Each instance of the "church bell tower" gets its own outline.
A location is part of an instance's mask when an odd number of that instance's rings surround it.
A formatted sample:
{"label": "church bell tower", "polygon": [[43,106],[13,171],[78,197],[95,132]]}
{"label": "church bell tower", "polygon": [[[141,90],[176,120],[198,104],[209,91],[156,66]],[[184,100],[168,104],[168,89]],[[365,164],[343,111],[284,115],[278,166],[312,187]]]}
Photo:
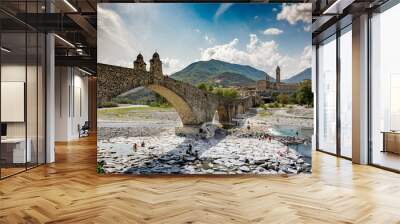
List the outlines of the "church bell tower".
{"label": "church bell tower", "polygon": [[276,71],[276,83],[279,84],[281,80],[280,77],[280,68],[281,67],[277,66]]}

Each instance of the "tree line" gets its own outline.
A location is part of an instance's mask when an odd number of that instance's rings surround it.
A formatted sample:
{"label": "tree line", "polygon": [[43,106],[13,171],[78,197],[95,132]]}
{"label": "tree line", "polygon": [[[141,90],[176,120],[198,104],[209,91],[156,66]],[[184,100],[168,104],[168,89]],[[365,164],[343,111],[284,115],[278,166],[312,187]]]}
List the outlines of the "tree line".
{"label": "tree line", "polygon": [[204,83],[200,83],[197,87],[202,90],[210,92],[215,94],[221,96],[232,98],[238,98],[239,96],[239,91],[233,88],[215,87],[211,85]]}
{"label": "tree line", "polygon": [[312,107],[313,105],[313,96],[311,84],[311,80],[306,80],[302,82],[301,81],[300,85],[295,92],[289,95],[285,93],[279,94],[276,98],[276,102],[277,102],[281,104],[293,104],[306,105]]}

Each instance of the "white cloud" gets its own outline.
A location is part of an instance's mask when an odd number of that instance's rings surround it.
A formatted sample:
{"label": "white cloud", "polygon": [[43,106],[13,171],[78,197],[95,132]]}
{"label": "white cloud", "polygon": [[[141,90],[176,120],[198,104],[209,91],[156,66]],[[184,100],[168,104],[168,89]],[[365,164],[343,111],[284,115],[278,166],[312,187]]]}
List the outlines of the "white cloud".
{"label": "white cloud", "polygon": [[[149,27],[160,27],[157,22],[159,21],[159,10],[157,5],[153,6],[144,4],[139,7],[137,6],[131,6],[131,4],[115,4],[115,8],[111,9],[110,4],[102,3],[98,5],[98,15],[97,19],[98,31],[98,36],[97,40],[98,44],[97,52],[97,58],[99,62],[126,67],[133,67],[133,62],[140,51],[145,57],[151,56],[157,48],[145,41],[154,36]],[[136,20],[131,18],[144,18],[141,20]],[[140,32],[140,36],[136,34]]]}
{"label": "white cloud", "polygon": [[311,67],[312,53],[312,47],[309,45],[304,48],[299,65],[300,70],[303,70],[307,68]]}
{"label": "white cloud", "polygon": [[[110,10],[98,6],[98,40],[101,40],[101,46],[98,50],[98,58],[99,62],[112,64],[127,67],[132,67],[133,65],[130,59],[135,56],[134,53],[136,39],[128,32],[124,26],[124,22],[118,14]],[[109,52],[113,52],[117,50],[124,50],[116,57],[109,57]]]}
{"label": "white cloud", "polygon": [[311,31],[311,25],[306,25],[308,26],[304,26],[304,31],[309,32]]}
{"label": "white cloud", "polygon": [[292,25],[296,24],[299,20],[305,23],[311,23],[312,11],[312,4],[310,3],[287,4],[285,4],[284,2],[282,9],[282,11],[277,14],[277,20],[286,20]]}
{"label": "white cloud", "polygon": [[163,66],[163,73],[166,75],[170,75],[182,69],[184,66],[178,59],[170,58],[165,58],[161,59]]}
{"label": "white cloud", "polygon": [[[119,10],[107,8],[109,4],[98,4],[98,62],[126,67],[133,67],[133,62],[138,54],[140,53],[144,56],[144,60],[147,64],[147,69],[149,69],[149,61],[155,50],[158,51],[162,58],[163,64],[163,71],[167,74],[171,74],[179,70],[184,67],[183,64],[188,63],[180,58],[188,58],[176,52],[172,51],[170,47],[165,42],[169,43],[171,41],[167,38],[159,38],[156,44],[149,40],[154,37],[154,32],[150,27],[166,35],[173,33],[176,34],[176,31],[166,34],[165,30],[159,31],[166,26],[161,22],[159,8],[145,4],[138,6],[131,7],[130,4],[115,5]],[[201,33],[201,30],[196,27],[191,27],[192,32],[186,34],[192,38],[193,33]],[[136,17],[144,19],[139,20],[135,20]],[[199,52],[193,51],[197,54]]]}
{"label": "white cloud", "polygon": [[233,4],[234,3],[222,3],[217,10],[214,16],[214,20],[218,20],[218,18],[230,8]]}
{"label": "white cloud", "polygon": [[201,60],[206,60],[215,59],[245,65],[249,65],[266,72],[274,78],[275,73],[275,69],[278,64],[282,70],[282,78],[285,79],[294,75],[311,66],[311,46],[306,47],[300,57],[293,57],[282,55],[279,51],[279,45],[274,41],[264,41],[259,40],[256,34],[250,34],[250,39],[245,50],[240,50],[238,47],[239,39],[235,38],[230,42],[204,49],[201,49]]}
{"label": "white cloud", "polygon": [[254,16],[254,18],[256,21],[259,17],[260,16]]}
{"label": "white cloud", "polygon": [[282,33],[283,33],[283,31],[277,28],[270,28],[266,29],[263,33],[266,35],[278,35]]}
{"label": "white cloud", "polygon": [[[275,68],[278,64],[281,66],[283,78],[298,73],[302,68],[306,67],[308,62],[307,52],[305,49],[302,56],[300,51],[297,56],[290,55],[290,57],[281,53],[278,44],[273,41],[261,41],[255,34],[251,34],[248,40],[240,39],[243,43],[239,44],[239,39],[233,37],[229,41],[217,44],[218,33],[209,33],[198,26],[194,26],[192,22],[187,22],[180,17],[174,20],[172,24],[179,24],[183,23],[183,25],[176,25],[176,29],[170,29],[171,26],[166,26],[162,18],[170,18],[165,16],[160,8],[144,4],[139,6],[135,5],[127,9],[124,4],[118,5],[119,11],[109,7],[106,4],[99,4],[98,9],[98,61],[102,63],[112,64],[127,67],[132,67],[138,53],[141,52],[145,58],[146,64],[156,49],[160,53],[163,63],[163,69],[166,74],[171,74],[181,69],[195,60],[207,60],[213,58],[239,64],[246,64],[267,72],[273,76]],[[181,26],[183,28],[179,30],[182,35],[176,35],[177,31]],[[158,33],[163,33],[163,38],[158,37]],[[184,42],[186,46],[191,46],[190,49],[182,45]],[[174,15],[180,13],[168,12]],[[172,44],[171,38],[176,38]],[[203,49],[198,50],[201,46]],[[135,18],[143,18],[139,20]]]}

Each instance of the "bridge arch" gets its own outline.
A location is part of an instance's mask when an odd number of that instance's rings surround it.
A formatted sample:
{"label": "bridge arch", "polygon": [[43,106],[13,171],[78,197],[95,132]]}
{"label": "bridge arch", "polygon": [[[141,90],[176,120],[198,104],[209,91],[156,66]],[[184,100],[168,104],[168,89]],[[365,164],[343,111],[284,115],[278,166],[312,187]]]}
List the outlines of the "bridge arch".
{"label": "bridge arch", "polygon": [[174,108],[177,112],[183,124],[187,125],[192,124],[197,124],[196,117],[190,105],[181,97],[177,94],[171,90],[165,87],[160,85],[152,84],[145,87],[157,93],[162,96],[170,103],[171,103]]}

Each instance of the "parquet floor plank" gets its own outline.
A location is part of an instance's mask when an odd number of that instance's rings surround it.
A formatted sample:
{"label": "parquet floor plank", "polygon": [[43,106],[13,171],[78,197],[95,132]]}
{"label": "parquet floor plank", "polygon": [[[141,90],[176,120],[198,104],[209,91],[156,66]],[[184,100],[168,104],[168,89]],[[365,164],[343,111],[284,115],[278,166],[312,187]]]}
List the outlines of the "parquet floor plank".
{"label": "parquet floor plank", "polygon": [[98,175],[95,171],[96,159],[96,137],[88,137],[75,142],[56,144],[56,163],[42,166],[0,181],[0,223],[131,223],[258,223],[400,223],[400,175],[368,166],[355,165],[348,161],[318,152],[313,152],[313,174],[288,177],[265,176],[159,176]]}

